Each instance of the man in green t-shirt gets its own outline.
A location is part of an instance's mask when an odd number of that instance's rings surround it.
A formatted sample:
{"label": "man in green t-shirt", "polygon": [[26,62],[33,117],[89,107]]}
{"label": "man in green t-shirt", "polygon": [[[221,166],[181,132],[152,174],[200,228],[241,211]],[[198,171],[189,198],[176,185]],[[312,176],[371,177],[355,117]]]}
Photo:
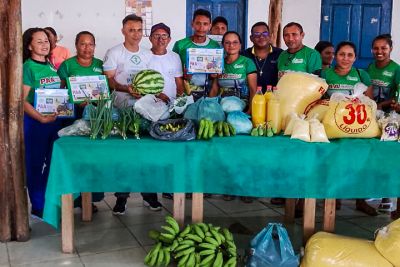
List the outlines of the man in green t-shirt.
{"label": "man in green t-shirt", "polygon": [[203,96],[207,95],[206,88],[209,82],[207,74],[201,74],[187,75],[186,63],[187,61],[187,48],[220,48],[219,44],[215,41],[210,39],[206,34],[210,31],[211,25],[211,15],[209,11],[203,9],[199,9],[194,12],[192,23],[193,35],[180,40],[175,43],[172,50],[177,53],[180,57],[184,72],[185,86],[187,94],[192,94],[195,100],[196,100]]}
{"label": "man in green t-shirt", "polygon": [[315,50],[304,45],[303,41],[305,34],[302,27],[299,23],[293,22],[289,22],[283,29],[283,38],[286,45],[289,48],[281,53],[278,59],[278,76],[279,78],[283,76],[285,72],[290,71],[304,72],[308,73],[312,73],[317,70],[321,69],[322,65],[320,54]]}

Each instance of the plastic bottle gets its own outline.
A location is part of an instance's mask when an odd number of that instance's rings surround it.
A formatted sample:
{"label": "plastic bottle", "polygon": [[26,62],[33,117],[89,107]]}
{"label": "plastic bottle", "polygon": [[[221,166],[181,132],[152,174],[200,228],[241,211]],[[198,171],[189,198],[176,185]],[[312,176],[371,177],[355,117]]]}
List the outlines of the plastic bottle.
{"label": "plastic bottle", "polygon": [[266,119],[266,101],[263,94],[262,93],[262,89],[260,85],[258,88],[257,86],[257,91],[252,100],[251,106],[252,108],[252,121],[254,126],[257,126],[261,124],[264,124]]}
{"label": "plastic bottle", "polygon": [[[274,93],[268,103],[267,117],[267,121],[271,126],[274,132],[274,134],[278,134],[281,132],[282,122],[281,114],[280,109],[280,104],[279,100]],[[274,87],[274,91],[276,91],[276,87]]]}
{"label": "plastic bottle", "polygon": [[264,95],[264,97],[266,101],[266,118],[268,115],[268,103],[271,98],[273,98],[273,94],[272,87],[271,85],[267,85],[266,91]]}

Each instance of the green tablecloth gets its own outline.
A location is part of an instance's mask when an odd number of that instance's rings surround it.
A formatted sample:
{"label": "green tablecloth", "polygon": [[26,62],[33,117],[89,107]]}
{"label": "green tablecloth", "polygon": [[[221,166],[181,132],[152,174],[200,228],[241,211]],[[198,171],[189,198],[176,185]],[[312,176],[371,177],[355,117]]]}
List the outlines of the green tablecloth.
{"label": "green tablecloth", "polygon": [[270,138],[256,138],[248,136],[237,136],[228,138],[214,138],[209,141],[175,142],[159,141],[148,138],[123,140],[119,138],[112,138],[105,140],[90,140],[86,137],[63,137],[56,141],[54,145],[49,179],[47,187],[44,220],[56,227],[59,227],[61,194],[88,192],[207,192],[207,193],[296,198],[350,198],[395,197],[400,196],[400,181],[399,168],[400,142],[381,142],[376,139],[342,139],[327,143],[307,143],[281,136]]}

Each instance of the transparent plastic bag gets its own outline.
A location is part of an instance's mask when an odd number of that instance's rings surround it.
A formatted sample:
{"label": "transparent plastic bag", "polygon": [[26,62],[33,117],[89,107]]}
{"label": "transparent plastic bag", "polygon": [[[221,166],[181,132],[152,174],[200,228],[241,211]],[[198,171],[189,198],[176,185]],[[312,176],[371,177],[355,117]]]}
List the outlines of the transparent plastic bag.
{"label": "transparent plastic bag", "polygon": [[286,128],[284,132],[284,135],[291,135],[293,130],[294,124],[295,122],[299,117],[296,113],[292,112],[287,116],[286,123]]}
{"label": "transparent plastic bag", "polygon": [[169,112],[173,112],[173,111],[177,114],[183,114],[186,110],[189,105],[195,102],[192,95],[189,96],[184,96],[176,98],[170,106]]}
{"label": "transparent plastic bag", "polygon": [[251,247],[251,255],[247,263],[246,262],[246,267],[297,267],[299,264],[299,258],[294,252],[293,248],[286,230],[281,224],[277,223],[269,223],[267,227],[266,227],[259,233],[256,236],[250,243]]}
{"label": "transparent plastic bag", "polygon": [[[152,137],[159,140],[174,141],[186,141],[195,140],[196,138],[195,128],[193,123],[191,120],[183,119],[172,119],[168,120],[154,122],[152,123],[149,132]],[[163,129],[163,125],[164,127],[169,124],[174,125],[185,125],[180,130],[174,131],[167,130]]]}
{"label": "transparent plastic bag", "polygon": [[295,120],[291,137],[291,139],[298,139],[306,142],[310,142],[311,141],[310,136],[310,128],[309,121],[305,120],[305,115],[301,115],[300,118],[295,119]]}
{"label": "transparent plastic bag", "polygon": [[310,141],[313,142],[322,142],[329,143],[323,124],[317,119],[315,118],[309,120],[310,128]]}
{"label": "transparent plastic bag", "polygon": [[66,136],[89,136],[90,134],[90,122],[83,119],[78,119],[80,120],[73,121],[75,122],[71,125],[61,129],[61,130],[58,131],[58,135],[59,137]]}
{"label": "transparent plastic bag", "polygon": [[393,111],[386,117],[382,117],[378,122],[382,130],[381,141],[397,141],[399,137],[399,114],[398,114],[394,111]]}
{"label": "transparent plastic bag", "polygon": [[235,111],[243,111],[246,105],[244,101],[239,98],[235,96],[230,96],[222,98],[220,103],[222,107],[223,111],[227,113]]}
{"label": "transparent plastic bag", "polygon": [[249,134],[251,131],[253,127],[251,120],[249,119],[250,117],[249,115],[243,112],[239,111],[229,112],[227,118],[227,122],[229,123],[235,128],[236,134]]}
{"label": "transparent plastic bag", "polygon": [[159,120],[164,120],[169,118],[169,113],[167,104],[162,101],[163,100],[156,98],[153,94],[149,94],[142,97],[135,102],[134,107],[135,111],[145,118],[153,122],[155,122]]}

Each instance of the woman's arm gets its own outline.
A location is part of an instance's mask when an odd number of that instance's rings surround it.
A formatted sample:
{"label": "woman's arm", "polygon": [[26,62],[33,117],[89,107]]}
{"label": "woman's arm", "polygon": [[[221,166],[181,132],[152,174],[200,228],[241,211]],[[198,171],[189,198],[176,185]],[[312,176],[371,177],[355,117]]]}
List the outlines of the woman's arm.
{"label": "woman's arm", "polygon": [[218,82],[218,78],[216,78],[212,80],[212,85],[209,95],[209,97],[214,97],[218,95],[219,87]]}

